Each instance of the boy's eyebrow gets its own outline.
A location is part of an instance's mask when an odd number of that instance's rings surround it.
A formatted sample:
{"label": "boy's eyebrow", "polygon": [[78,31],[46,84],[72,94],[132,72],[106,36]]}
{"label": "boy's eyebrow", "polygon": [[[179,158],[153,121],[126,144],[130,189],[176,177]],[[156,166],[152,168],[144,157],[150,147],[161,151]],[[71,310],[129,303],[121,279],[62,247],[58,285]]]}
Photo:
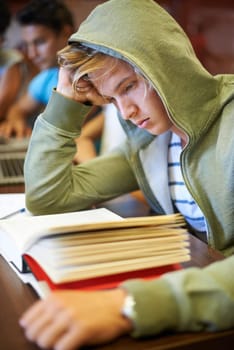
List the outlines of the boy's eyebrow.
{"label": "boy's eyebrow", "polygon": [[[114,93],[118,91],[122,84],[123,85],[131,76],[130,77],[129,75],[125,77],[119,82],[117,84],[113,89],[113,91]],[[102,96],[108,99],[112,98],[113,97],[109,96],[104,95]]]}
{"label": "boy's eyebrow", "polygon": [[129,76],[128,76],[124,78],[115,86],[113,91],[116,92],[121,86],[121,85],[125,83],[125,81],[129,79]]}
{"label": "boy's eyebrow", "polygon": [[128,73],[128,75],[123,77],[113,88],[112,92],[111,90],[112,96],[106,95],[102,93],[101,95],[105,98],[107,99],[111,99],[113,98],[113,94],[115,94],[127,80],[132,79],[136,75],[132,73]]}

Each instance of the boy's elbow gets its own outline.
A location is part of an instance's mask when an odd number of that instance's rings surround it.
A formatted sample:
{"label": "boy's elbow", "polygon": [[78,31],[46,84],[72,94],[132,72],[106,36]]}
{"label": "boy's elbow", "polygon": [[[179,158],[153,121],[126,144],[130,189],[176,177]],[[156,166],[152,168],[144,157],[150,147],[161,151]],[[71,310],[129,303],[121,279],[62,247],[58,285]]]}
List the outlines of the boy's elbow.
{"label": "boy's elbow", "polygon": [[31,196],[27,195],[26,194],[25,201],[26,209],[33,215],[41,215],[52,214],[53,212],[52,208],[47,205],[40,200],[38,199],[33,199]]}
{"label": "boy's elbow", "polygon": [[39,209],[37,203],[26,196],[25,201],[25,205],[27,210],[33,215],[40,215],[41,213],[40,207]]}

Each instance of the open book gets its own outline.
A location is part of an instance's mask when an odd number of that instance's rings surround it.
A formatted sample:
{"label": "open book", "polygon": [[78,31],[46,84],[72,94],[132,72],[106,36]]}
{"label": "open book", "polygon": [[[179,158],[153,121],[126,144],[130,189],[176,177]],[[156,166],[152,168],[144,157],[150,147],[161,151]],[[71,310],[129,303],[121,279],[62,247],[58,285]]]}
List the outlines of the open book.
{"label": "open book", "polygon": [[90,286],[96,282],[103,284],[103,282],[117,283],[121,280],[131,277],[147,276],[153,273],[152,269],[162,266],[167,266],[189,260],[188,234],[183,227],[184,222],[180,214],[123,219],[105,208],[97,209],[73,213],[26,217],[20,217],[0,221],[0,251],[7,260],[12,262],[20,271],[25,271],[24,260],[38,279],[46,280],[51,288],[64,287]]}
{"label": "open book", "polygon": [[8,262],[12,262],[20,272],[27,272],[23,259],[24,254],[29,253],[30,249],[33,245],[37,245],[40,241],[41,238],[50,236],[51,238],[57,234],[72,231],[74,228],[84,224],[94,224],[100,222],[110,222],[123,220],[120,216],[105,208],[98,209],[88,210],[78,212],[74,212],[59,214],[35,216],[16,216],[11,218],[0,220],[0,252]]}

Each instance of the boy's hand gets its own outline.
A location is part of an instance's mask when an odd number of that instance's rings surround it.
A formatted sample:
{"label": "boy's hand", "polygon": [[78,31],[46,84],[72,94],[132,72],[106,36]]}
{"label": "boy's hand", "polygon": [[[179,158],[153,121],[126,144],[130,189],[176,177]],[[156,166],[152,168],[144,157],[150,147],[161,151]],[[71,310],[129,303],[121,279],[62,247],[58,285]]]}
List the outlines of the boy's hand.
{"label": "boy's hand", "polygon": [[121,311],[125,296],[125,291],[120,289],[115,289],[108,291],[81,292],[75,291],[60,291],[51,293],[45,300],[40,300],[29,309],[21,318],[20,323],[23,328],[28,339],[35,342],[43,348],[66,350],[80,349],[83,345],[91,345],[105,343],[110,341],[124,334],[129,333],[132,329],[132,324],[128,319],[121,315]]}
{"label": "boy's hand", "polygon": [[73,78],[72,73],[68,70],[64,68],[60,68],[58,82],[57,87],[57,91],[65,96],[75,100],[81,103],[100,106],[108,103],[108,101],[100,95],[90,80],[86,80],[85,78],[80,78],[76,85],[76,89],[74,91],[72,84]]}

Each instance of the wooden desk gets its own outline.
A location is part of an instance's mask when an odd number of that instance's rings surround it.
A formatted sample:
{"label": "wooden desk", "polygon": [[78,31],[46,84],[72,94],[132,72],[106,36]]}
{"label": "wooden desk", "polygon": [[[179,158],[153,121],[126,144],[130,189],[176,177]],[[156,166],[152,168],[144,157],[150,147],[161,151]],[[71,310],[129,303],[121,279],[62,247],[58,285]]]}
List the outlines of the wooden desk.
{"label": "wooden desk", "polygon": [[[34,350],[39,348],[26,340],[21,329],[18,324],[18,320],[20,316],[37,298],[33,290],[28,286],[23,284],[13,271],[4,260],[0,255],[0,303],[1,307],[0,318],[0,347],[4,350]],[[220,349],[229,350],[233,349],[234,339],[234,329],[229,331],[214,333],[190,333],[182,334],[162,335],[146,340],[135,340],[128,336],[123,337],[110,344],[96,347],[94,349],[103,350],[173,350],[201,350],[205,349],[220,350]],[[185,263],[183,267],[194,266],[205,266],[212,262],[223,258],[219,253],[207,247],[207,245],[196,238],[192,236],[190,237],[192,258],[190,262]],[[148,209],[144,204],[142,214],[140,214],[140,203],[135,203],[131,198],[123,196],[125,206],[129,199],[128,216],[132,216],[130,208],[132,203],[134,210],[140,215],[147,215]],[[111,208],[120,206],[126,212],[126,208],[121,204],[122,200],[118,199],[109,203],[108,207]],[[120,213],[121,209],[117,212]]]}
{"label": "wooden desk", "polygon": [[24,193],[25,188],[23,183],[18,185],[6,185],[0,186],[0,193]]}

